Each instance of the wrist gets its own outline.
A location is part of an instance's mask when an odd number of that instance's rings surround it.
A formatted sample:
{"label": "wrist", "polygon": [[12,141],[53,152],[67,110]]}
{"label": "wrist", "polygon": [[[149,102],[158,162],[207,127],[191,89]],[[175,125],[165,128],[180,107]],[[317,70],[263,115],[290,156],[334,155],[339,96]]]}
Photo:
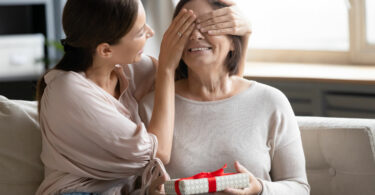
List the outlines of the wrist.
{"label": "wrist", "polygon": [[175,68],[173,68],[166,66],[159,65],[159,67],[157,71],[158,75],[161,75],[165,77],[165,76],[169,77],[173,77],[174,79],[175,73]]}
{"label": "wrist", "polygon": [[256,179],[257,181],[257,185],[256,183],[257,188],[257,192],[256,195],[261,195],[263,191],[263,184],[260,179]]}

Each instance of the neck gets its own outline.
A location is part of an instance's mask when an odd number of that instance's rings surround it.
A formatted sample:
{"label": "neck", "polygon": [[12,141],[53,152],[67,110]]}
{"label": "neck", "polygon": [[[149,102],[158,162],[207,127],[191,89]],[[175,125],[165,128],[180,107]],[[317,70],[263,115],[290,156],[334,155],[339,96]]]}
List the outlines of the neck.
{"label": "neck", "polygon": [[99,86],[104,89],[107,90],[113,87],[113,82],[116,82],[117,84],[117,78],[118,80],[115,70],[114,72],[114,67],[107,65],[103,64],[105,63],[96,62],[94,61],[93,65],[87,70],[85,72],[87,78],[91,80]]}
{"label": "neck", "polygon": [[211,70],[206,72],[204,71],[196,72],[189,70],[187,84],[187,92],[191,95],[196,99],[206,101],[210,101],[222,99],[228,97],[232,91],[232,86],[233,84],[228,72],[224,70],[218,71]]}

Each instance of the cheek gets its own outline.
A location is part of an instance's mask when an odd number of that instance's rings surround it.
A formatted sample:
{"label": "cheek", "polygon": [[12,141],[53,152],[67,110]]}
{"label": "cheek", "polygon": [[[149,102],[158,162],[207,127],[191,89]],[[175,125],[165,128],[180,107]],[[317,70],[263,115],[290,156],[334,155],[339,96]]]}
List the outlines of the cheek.
{"label": "cheek", "polygon": [[143,49],[145,42],[143,39],[137,39],[139,40],[135,40],[130,44],[126,45],[125,49],[123,50],[128,52],[127,53],[127,54],[136,55]]}

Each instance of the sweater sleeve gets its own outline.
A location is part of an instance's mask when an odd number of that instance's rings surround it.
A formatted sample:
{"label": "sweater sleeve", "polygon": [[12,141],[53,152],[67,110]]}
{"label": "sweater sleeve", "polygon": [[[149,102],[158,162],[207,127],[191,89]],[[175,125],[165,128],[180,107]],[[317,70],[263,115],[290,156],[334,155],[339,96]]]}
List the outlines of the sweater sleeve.
{"label": "sweater sleeve", "polygon": [[147,132],[143,123],[136,124],[131,120],[118,111],[101,91],[94,88],[77,73],[59,73],[51,72],[46,76],[52,76],[49,74],[63,74],[60,76],[53,75],[57,78],[53,82],[46,78],[47,84],[41,103],[41,109],[40,120],[42,128],[43,140],[43,151],[41,157],[46,166],[52,169],[70,173],[77,176],[106,180],[121,178],[133,175],[139,175],[143,169],[156,153],[157,147],[157,140],[155,136]]}
{"label": "sweater sleeve", "polygon": [[308,195],[310,192],[310,187],[307,180],[304,154],[301,139],[299,128],[295,116],[288,100],[279,90],[277,93],[272,95],[275,106],[271,119],[271,127],[267,145],[268,144],[272,148],[270,152],[271,160],[271,173],[270,173],[272,181],[267,181],[259,179],[261,181],[263,188],[262,195]]}

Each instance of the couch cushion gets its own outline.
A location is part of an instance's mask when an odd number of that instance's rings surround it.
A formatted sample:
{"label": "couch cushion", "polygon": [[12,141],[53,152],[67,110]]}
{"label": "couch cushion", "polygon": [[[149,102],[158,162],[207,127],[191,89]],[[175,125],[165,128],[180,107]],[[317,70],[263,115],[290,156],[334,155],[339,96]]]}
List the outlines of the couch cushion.
{"label": "couch cushion", "polygon": [[25,194],[35,194],[36,190],[43,178],[43,166],[40,159],[41,147],[41,134],[39,128],[36,102],[16,100],[10,100],[0,95],[0,194],[14,195]]}
{"label": "couch cushion", "polygon": [[365,194],[375,194],[375,120],[365,119],[354,119],[315,117],[297,117],[301,132],[302,140],[306,159],[307,173],[312,195],[342,195]]}

